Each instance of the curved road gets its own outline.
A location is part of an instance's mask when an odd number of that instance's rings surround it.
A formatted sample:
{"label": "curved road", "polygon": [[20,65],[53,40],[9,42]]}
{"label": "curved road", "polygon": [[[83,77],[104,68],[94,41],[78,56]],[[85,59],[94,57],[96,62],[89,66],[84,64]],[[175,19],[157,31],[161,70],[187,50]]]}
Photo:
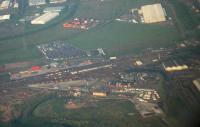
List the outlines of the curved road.
{"label": "curved road", "polygon": [[52,27],[56,25],[62,21],[70,18],[74,15],[79,5],[79,0],[77,0],[76,3],[74,2],[69,1],[69,5],[66,7],[68,7],[68,11],[69,11],[67,16],[63,17],[57,21],[55,22],[53,22],[49,24],[42,26],[36,29],[33,29],[29,31],[17,34],[10,36],[8,36],[0,38],[0,41],[8,40],[21,37],[35,33],[41,31],[45,30]]}

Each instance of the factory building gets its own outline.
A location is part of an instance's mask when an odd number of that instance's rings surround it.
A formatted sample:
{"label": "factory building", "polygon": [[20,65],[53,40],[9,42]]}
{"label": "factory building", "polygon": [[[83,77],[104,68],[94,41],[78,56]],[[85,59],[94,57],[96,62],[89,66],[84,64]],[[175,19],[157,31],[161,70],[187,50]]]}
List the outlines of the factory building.
{"label": "factory building", "polygon": [[143,62],[139,60],[138,59],[135,63],[135,65],[139,66],[143,65]]}
{"label": "factory building", "polygon": [[93,92],[92,95],[95,96],[102,97],[106,97],[107,95],[107,93],[105,92]]}
{"label": "factory building", "polygon": [[59,6],[55,7],[48,7],[43,10],[44,13],[51,12],[61,12],[64,8],[64,6]]}
{"label": "factory building", "polygon": [[141,13],[143,17],[142,19],[144,23],[154,23],[166,21],[166,14],[165,10],[160,3],[156,4],[142,6],[140,12],[139,10],[140,15]]}
{"label": "factory building", "polygon": [[45,24],[50,21],[57,17],[58,15],[59,17],[59,13],[53,12],[47,12],[49,13],[45,13],[39,17],[37,17],[37,18],[32,20],[31,23],[32,24]]}
{"label": "factory building", "polygon": [[10,15],[0,15],[0,21],[9,20],[10,19]]}
{"label": "factory building", "polygon": [[46,4],[46,0],[29,0],[29,6],[35,6],[42,5]]}
{"label": "factory building", "polygon": [[8,9],[8,8],[10,4],[10,0],[5,0],[4,2],[3,0],[0,6],[0,10]]}
{"label": "factory building", "polygon": [[169,72],[180,71],[186,70],[190,68],[186,65],[185,64],[181,65],[175,64],[176,65],[167,66],[169,65],[166,66],[163,62],[162,65],[165,71]]}
{"label": "factory building", "polygon": [[199,78],[195,80],[193,80],[193,83],[195,87],[198,91],[199,93],[200,91],[200,78]]}
{"label": "factory building", "polygon": [[67,1],[68,0],[49,0],[49,3],[63,3]]}
{"label": "factory building", "polygon": [[19,5],[16,1],[13,6],[13,8],[18,8],[19,6]]}

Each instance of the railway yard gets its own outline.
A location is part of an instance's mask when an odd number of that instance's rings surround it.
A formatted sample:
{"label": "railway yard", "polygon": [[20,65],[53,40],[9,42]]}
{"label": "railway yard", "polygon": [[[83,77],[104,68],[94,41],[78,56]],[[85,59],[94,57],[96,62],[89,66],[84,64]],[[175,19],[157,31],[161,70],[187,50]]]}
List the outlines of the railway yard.
{"label": "railway yard", "polygon": [[[3,112],[1,119],[3,121],[8,121],[20,115],[20,111],[14,113],[14,117],[11,112],[18,105],[23,105],[28,100],[41,94],[48,95],[56,92],[57,96],[71,98],[66,103],[66,109],[79,109],[82,107],[90,107],[95,102],[88,102],[88,99],[92,101],[101,99],[122,100],[127,100],[134,104],[136,109],[140,116],[147,119],[152,117],[159,116],[162,121],[166,124],[169,124],[165,117],[162,105],[163,101],[163,94],[159,87],[162,82],[169,82],[169,80],[173,79],[174,75],[190,75],[193,70],[197,67],[198,69],[198,60],[196,61],[196,65],[191,65],[189,60],[185,61],[180,59],[175,61],[173,57],[173,53],[179,50],[186,50],[187,47],[180,47],[178,46],[170,49],[163,49],[161,48],[157,50],[149,49],[146,50],[141,54],[134,56],[112,57],[108,57],[105,55],[97,59],[88,57],[81,60],[81,56],[77,59],[70,59],[60,62],[56,62],[40,67],[32,67],[31,69],[22,71],[24,73],[18,72],[10,72],[10,81],[6,82],[1,85],[1,110]],[[166,66],[171,66],[177,62],[188,66],[188,69],[166,71]],[[194,47],[199,44],[194,45],[187,44],[188,47]],[[190,89],[195,88],[191,86],[186,86]],[[163,67],[163,63],[167,65]],[[167,64],[169,63],[173,63],[172,65]],[[194,59],[193,57],[188,60]],[[182,89],[185,89],[184,85]],[[87,99],[80,99],[82,98],[87,98]],[[198,92],[194,90],[193,92]],[[188,96],[188,94],[184,96]]]}

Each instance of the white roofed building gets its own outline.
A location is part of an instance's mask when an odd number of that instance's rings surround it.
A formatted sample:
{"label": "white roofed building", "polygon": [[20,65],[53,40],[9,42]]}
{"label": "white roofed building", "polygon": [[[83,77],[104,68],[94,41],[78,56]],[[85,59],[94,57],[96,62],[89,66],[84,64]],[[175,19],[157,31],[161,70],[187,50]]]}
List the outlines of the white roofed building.
{"label": "white roofed building", "polygon": [[63,3],[67,1],[68,0],[49,0],[49,3]]}
{"label": "white roofed building", "polygon": [[64,8],[64,6],[59,6],[55,7],[48,7],[43,10],[44,13],[51,12],[61,12]]}
{"label": "white roofed building", "polygon": [[0,21],[9,20],[10,19],[10,15],[0,15]]}
{"label": "white roofed building", "polygon": [[55,12],[47,12],[49,13],[45,13],[39,17],[37,17],[37,18],[32,20],[31,23],[32,24],[45,24],[58,16],[59,16],[59,13]]}
{"label": "white roofed building", "polygon": [[156,4],[146,5],[141,7],[141,11],[140,11],[142,14],[144,21],[144,23],[154,23],[166,21],[166,14],[165,9],[163,9],[162,5],[160,3]]}
{"label": "white roofed building", "polygon": [[200,91],[200,78],[199,78],[195,80],[193,80],[193,83],[195,87],[198,91],[199,93]]}
{"label": "white roofed building", "polygon": [[42,5],[46,4],[46,0],[29,0],[29,6],[33,6]]}
{"label": "white roofed building", "polygon": [[3,10],[4,9],[8,9],[8,8],[10,4],[10,0],[5,0],[4,2],[3,0],[0,6],[0,9]]}
{"label": "white roofed building", "polygon": [[19,5],[16,1],[13,6],[14,8],[18,8],[19,6]]}

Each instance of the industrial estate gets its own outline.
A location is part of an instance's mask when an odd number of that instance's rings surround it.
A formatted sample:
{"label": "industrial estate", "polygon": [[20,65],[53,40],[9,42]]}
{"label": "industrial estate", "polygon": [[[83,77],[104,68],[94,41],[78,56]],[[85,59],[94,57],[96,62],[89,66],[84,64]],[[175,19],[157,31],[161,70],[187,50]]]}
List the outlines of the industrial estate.
{"label": "industrial estate", "polygon": [[200,105],[200,60],[199,53],[200,42],[199,38],[200,28],[199,19],[200,1],[196,0],[94,0],[0,0],[0,110],[0,127],[113,127],[196,127],[199,125]]}

